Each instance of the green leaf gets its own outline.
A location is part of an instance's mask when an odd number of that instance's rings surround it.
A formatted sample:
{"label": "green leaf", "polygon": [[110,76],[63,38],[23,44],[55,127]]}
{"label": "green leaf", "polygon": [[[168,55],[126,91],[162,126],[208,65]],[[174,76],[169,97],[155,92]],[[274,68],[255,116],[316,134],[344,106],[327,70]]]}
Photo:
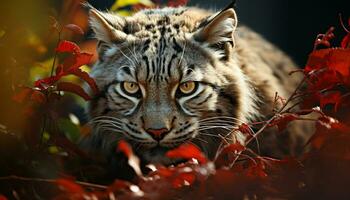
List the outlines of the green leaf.
{"label": "green leaf", "polygon": [[59,152],[59,150],[57,146],[49,146],[48,149],[49,153],[54,154],[60,153]]}
{"label": "green leaf", "polygon": [[50,137],[50,134],[49,133],[45,131],[43,134],[42,138],[43,142],[45,142],[49,141]]}
{"label": "green leaf", "polygon": [[116,14],[120,16],[126,17],[129,16],[130,16],[134,13],[132,11],[124,10],[119,10],[115,11]]}
{"label": "green leaf", "polygon": [[80,137],[80,130],[78,126],[73,123],[70,119],[60,119],[58,123],[61,130],[65,135],[71,142],[76,143]]}
{"label": "green leaf", "polygon": [[5,35],[5,31],[4,30],[0,30],[0,38],[1,38]]}
{"label": "green leaf", "polygon": [[154,5],[154,3],[150,0],[118,0],[112,5],[111,10],[113,10],[114,11],[122,7],[129,6],[129,5],[142,4],[146,6],[149,6],[150,7]]}

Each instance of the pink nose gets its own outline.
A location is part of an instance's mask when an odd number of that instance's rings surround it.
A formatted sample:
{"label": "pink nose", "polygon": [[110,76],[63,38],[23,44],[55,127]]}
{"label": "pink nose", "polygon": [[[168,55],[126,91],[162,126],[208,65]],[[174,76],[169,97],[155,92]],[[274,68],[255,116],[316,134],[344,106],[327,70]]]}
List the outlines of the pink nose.
{"label": "pink nose", "polygon": [[161,128],[163,129],[147,129],[147,133],[153,137],[151,138],[155,138],[154,139],[159,141],[159,140],[163,139],[165,135],[169,132],[169,130],[165,128]]}

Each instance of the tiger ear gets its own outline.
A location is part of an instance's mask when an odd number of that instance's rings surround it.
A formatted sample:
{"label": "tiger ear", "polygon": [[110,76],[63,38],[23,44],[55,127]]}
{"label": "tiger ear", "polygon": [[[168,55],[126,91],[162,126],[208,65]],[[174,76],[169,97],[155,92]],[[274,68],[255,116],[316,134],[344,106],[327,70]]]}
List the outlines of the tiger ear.
{"label": "tiger ear", "polygon": [[210,17],[204,22],[200,25],[198,29],[194,34],[194,39],[199,42],[208,44],[211,46],[221,46],[228,42],[234,44],[233,34],[237,26],[237,17],[235,12],[233,8],[230,6],[218,13]]}
{"label": "tiger ear", "polygon": [[114,15],[107,13],[101,12],[96,9],[93,8],[89,10],[89,22],[91,27],[94,32],[97,39],[97,40],[108,43],[121,43],[125,41],[127,37],[127,34],[122,31],[124,26],[126,25],[126,22],[124,18],[116,15]]}

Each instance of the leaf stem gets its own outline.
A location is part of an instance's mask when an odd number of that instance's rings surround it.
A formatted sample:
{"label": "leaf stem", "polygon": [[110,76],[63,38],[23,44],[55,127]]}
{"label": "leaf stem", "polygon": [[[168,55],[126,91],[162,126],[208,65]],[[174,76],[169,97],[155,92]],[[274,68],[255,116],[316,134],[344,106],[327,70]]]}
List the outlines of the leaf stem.
{"label": "leaf stem", "polygon": [[[55,51],[53,63],[51,69],[50,77],[52,77],[54,72],[55,67],[58,53],[57,52],[55,49]],[[61,27],[58,31],[58,40],[56,46],[56,48],[58,47],[61,40],[61,35],[62,29]]]}

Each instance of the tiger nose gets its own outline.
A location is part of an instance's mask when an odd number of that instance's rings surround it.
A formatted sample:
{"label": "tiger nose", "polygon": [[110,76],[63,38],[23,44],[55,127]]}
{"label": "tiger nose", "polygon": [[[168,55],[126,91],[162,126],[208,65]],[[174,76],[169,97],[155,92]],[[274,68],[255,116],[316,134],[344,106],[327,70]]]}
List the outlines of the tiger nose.
{"label": "tiger nose", "polygon": [[167,128],[163,128],[159,129],[147,129],[147,133],[154,139],[158,141],[162,140],[169,131]]}

